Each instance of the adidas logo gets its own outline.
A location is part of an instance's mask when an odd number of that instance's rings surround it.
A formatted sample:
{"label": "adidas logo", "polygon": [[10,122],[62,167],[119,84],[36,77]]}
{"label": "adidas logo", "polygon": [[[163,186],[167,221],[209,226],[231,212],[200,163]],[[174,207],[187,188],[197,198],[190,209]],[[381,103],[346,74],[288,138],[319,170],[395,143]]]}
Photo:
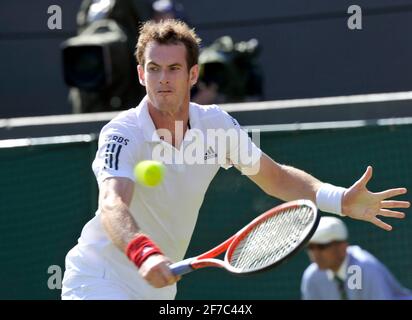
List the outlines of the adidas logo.
{"label": "adidas logo", "polygon": [[213,149],[214,148],[210,147],[206,150],[208,151],[204,154],[204,160],[207,160],[212,158],[216,158],[217,156],[217,155]]}

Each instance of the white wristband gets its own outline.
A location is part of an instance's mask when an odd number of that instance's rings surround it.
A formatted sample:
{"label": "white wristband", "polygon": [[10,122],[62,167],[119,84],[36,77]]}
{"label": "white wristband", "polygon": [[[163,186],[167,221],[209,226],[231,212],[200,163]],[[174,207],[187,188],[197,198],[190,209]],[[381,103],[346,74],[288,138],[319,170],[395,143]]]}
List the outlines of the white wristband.
{"label": "white wristband", "polygon": [[317,192],[316,197],[316,202],[319,210],[343,216],[342,211],[342,199],[343,195],[347,188],[338,187],[330,184],[324,183]]}

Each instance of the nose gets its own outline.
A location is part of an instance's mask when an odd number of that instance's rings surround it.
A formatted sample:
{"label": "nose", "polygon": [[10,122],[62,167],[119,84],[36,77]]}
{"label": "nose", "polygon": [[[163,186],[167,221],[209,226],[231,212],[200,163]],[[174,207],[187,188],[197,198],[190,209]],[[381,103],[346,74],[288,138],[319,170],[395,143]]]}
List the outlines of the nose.
{"label": "nose", "polygon": [[167,71],[161,71],[160,78],[159,80],[160,84],[167,84],[169,83],[169,79]]}

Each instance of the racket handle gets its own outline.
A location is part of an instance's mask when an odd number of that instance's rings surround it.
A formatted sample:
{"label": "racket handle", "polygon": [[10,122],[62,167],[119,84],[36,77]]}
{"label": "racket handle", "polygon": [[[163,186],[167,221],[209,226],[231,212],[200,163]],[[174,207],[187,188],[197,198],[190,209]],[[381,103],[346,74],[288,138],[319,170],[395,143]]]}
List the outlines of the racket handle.
{"label": "racket handle", "polygon": [[177,276],[183,275],[191,272],[195,270],[190,264],[193,259],[194,258],[189,258],[173,264],[169,266],[170,269],[173,274]]}

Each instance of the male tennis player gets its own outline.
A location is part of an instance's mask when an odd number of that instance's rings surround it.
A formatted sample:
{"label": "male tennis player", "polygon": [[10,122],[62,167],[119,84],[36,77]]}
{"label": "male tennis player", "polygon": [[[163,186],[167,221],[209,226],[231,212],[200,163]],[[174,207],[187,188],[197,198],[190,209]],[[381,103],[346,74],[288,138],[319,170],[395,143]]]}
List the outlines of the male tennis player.
{"label": "male tennis player", "polygon": [[348,245],[348,231],[343,221],[334,217],[322,217],[315,233],[308,244],[308,254],[313,263],[306,269],[302,278],[301,287],[302,298],[306,300],[389,300],[412,299],[412,292],[402,286],[383,263],[367,251],[355,245]]}
{"label": "male tennis player", "polygon": [[[181,260],[186,252],[206,190],[220,167],[228,168],[233,165],[246,174],[266,193],[286,201],[302,198],[310,199],[315,202],[321,210],[349,216],[356,219],[369,221],[386,230],[392,227],[380,220],[377,216],[401,218],[405,215],[389,208],[407,208],[410,202],[384,200],[407,192],[402,187],[372,194],[365,186],[372,176],[372,168],[368,167],[363,177],[348,189],[325,184],[303,171],[277,163],[266,155],[249,139],[222,139],[229,142],[223,146],[208,145],[205,138],[210,131],[236,132],[241,138],[245,136],[238,123],[216,105],[206,106],[190,103],[190,89],[197,82],[199,72],[198,59],[200,38],[185,24],[174,20],[167,20],[159,23],[147,22],[142,26],[136,52],[139,80],[146,89],[147,95],[137,107],[124,112],[108,123],[101,131],[98,150],[92,166],[99,185],[99,207],[95,217],[84,226],[77,245],[67,254],[62,293],[62,299],[174,299],[176,292],[175,282],[180,279],[173,275],[168,266],[173,261]],[[155,154],[171,161],[166,161],[167,170],[163,183],[155,188],[147,188],[135,183],[133,168],[140,161],[154,158]],[[200,156],[204,161],[192,161],[196,150],[206,150]]]}

